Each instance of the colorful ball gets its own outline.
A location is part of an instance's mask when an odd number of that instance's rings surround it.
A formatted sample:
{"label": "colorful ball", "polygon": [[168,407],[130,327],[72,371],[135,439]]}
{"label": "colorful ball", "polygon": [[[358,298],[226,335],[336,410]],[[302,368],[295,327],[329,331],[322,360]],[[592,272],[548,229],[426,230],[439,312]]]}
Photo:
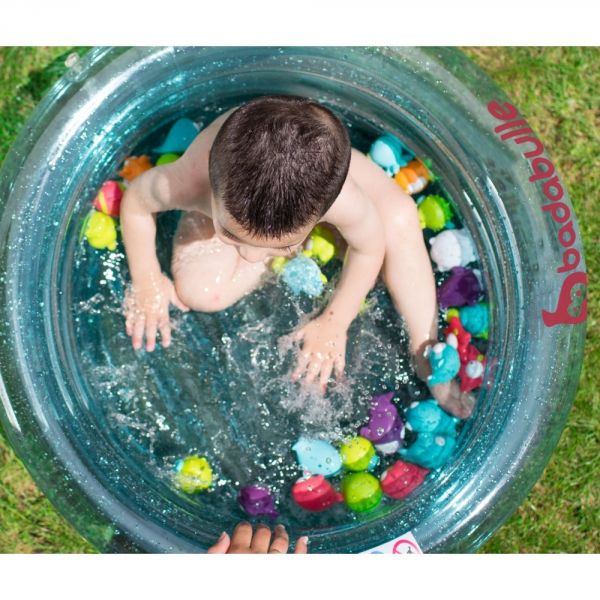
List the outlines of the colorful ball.
{"label": "colorful ball", "polygon": [[383,492],[379,480],[374,476],[369,473],[363,472],[359,473],[352,473],[345,476],[341,483],[342,495],[347,506],[352,510],[356,512],[366,512],[372,510],[380,503],[383,496]]}
{"label": "colorful ball", "polygon": [[340,451],[343,466],[350,471],[361,471],[373,469],[379,462],[379,457],[375,454],[375,450],[371,441],[361,436],[357,436],[342,444]]}

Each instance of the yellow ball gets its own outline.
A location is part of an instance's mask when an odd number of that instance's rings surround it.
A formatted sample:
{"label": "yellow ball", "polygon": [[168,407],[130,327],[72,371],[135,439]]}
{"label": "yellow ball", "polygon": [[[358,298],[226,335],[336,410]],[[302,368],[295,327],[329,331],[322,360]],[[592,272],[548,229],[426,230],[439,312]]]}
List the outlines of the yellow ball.
{"label": "yellow ball", "polygon": [[104,249],[115,250],[117,245],[116,240],[117,240],[116,223],[112,217],[101,212],[93,210],[87,221],[85,227],[85,235],[91,246],[97,249]]}
{"label": "yellow ball", "polygon": [[191,494],[197,493],[209,488],[212,482],[212,470],[206,458],[197,456],[189,456],[179,460],[175,466],[176,471],[175,476],[176,485],[185,492]]}
{"label": "yellow ball", "polygon": [[343,444],[340,450],[343,466],[347,469],[353,471],[362,471],[368,468],[375,454],[375,451],[372,443],[362,436],[358,436]]}

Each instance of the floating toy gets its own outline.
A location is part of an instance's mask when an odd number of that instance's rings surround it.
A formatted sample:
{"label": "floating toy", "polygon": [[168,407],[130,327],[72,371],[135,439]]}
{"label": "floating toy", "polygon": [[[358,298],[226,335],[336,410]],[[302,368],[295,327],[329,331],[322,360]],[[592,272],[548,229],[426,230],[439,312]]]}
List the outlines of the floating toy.
{"label": "floating toy", "polygon": [[304,479],[299,479],[294,485],[292,489],[292,497],[297,504],[305,510],[315,512],[321,512],[344,500],[343,495],[334,489],[330,482],[322,475],[317,475]]}
{"label": "floating toy", "polygon": [[474,243],[470,235],[467,230],[463,228],[446,230],[429,240],[431,245],[430,254],[432,261],[436,263],[437,270],[441,272],[448,271],[454,267],[459,266],[465,266],[473,261],[477,260]]}
{"label": "floating toy", "polygon": [[368,155],[377,164],[384,169],[389,176],[395,176],[398,172],[400,168],[405,166],[416,157],[396,136],[386,133],[375,140],[371,146]]}
{"label": "floating toy", "polygon": [[401,440],[403,437],[403,424],[398,414],[397,408],[392,402],[394,391],[374,397],[371,401],[368,425],[360,429],[360,435],[373,443],[376,449],[383,454],[392,454],[396,452],[400,446]]}
{"label": "floating toy", "polygon": [[98,211],[92,209],[84,221],[82,228],[83,234],[91,246],[97,249],[102,250],[106,249],[115,250],[117,246],[117,233],[115,220],[110,216]]}
{"label": "floating toy", "polygon": [[123,193],[123,185],[115,181],[109,180],[103,184],[93,202],[94,208],[103,213],[114,217],[118,217],[120,213],[120,206]]}
{"label": "floating toy", "polygon": [[194,122],[187,118],[180,118],[171,127],[162,145],[154,150],[157,154],[174,153],[183,153],[191,144],[199,132],[199,128]]}
{"label": "floating toy", "polygon": [[458,374],[460,367],[460,358],[456,346],[456,339],[451,336],[447,336],[447,342],[438,342],[432,347],[428,348],[427,355],[433,372],[428,376],[427,381],[429,385],[439,384],[448,382]]}
{"label": "floating toy", "polygon": [[465,330],[458,315],[458,311],[454,311],[450,317],[450,311],[448,311],[447,316],[449,325],[442,331],[446,337],[450,335],[454,336],[457,342],[457,352],[458,352],[461,364],[466,362],[467,349],[471,341],[471,334]]}
{"label": "floating toy", "polygon": [[177,161],[180,156],[179,154],[171,153],[161,155],[156,162],[156,166],[159,166],[171,163]]}
{"label": "floating toy", "polygon": [[256,486],[246,486],[240,490],[238,497],[238,502],[246,513],[253,516],[267,516],[275,519],[279,514],[275,508],[275,501],[272,494],[268,489]]}
{"label": "floating toy", "polygon": [[321,271],[315,261],[300,253],[298,256],[284,263],[280,271],[280,275],[285,284],[287,285],[293,294],[297,295],[304,293],[312,297],[316,297],[322,294],[327,278]]}
{"label": "floating toy", "polygon": [[422,483],[429,472],[429,470],[418,465],[406,462],[398,459],[393,465],[384,471],[380,479],[382,490],[384,494],[395,499],[401,499],[407,496]]}
{"label": "floating toy", "polygon": [[466,392],[470,391],[481,386],[483,381],[483,376],[486,363],[486,358],[475,346],[469,345],[466,355],[466,360],[461,364],[461,368],[459,372],[460,384],[461,391]]}
{"label": "floating toy", "polygon": [[410,161],[406,166],[399,169],[394,178],[395,182],[407,193],[412,195],[423,191],[431,179],[431,176],[427,168],[422,162],[417,159]]}
{"label": "floating toy", "polygon": [[311,439],[302,435],[292,448],[296,455],[298,463],[302,468],[305,474],[318,475],[322,475],[328,477],[333,476],[340,472],[342,467],[342,458],[337,450],[329,443],[323,440],[317,439]]}
{"label": "floating toy", "polygon": [[488,304],[485,302],[481,302],[472,306],[465,306],[458,309],[452,308],[447,311],[447,318],[458,315],[464,328],[475,337],[488,339],[488,331],[489,321]]}
{"label": "floating toy", "polygon": [[473,305],[479,300],[483,293],[481,284],[474,270],[463,267],[452,267],[450,276],[438,289],[437,295],[440,308],[457,307],[461,307],[465,305]]}
{"label": "floating toy", "polygon": [[341,483],[342,492],[345,503],[352,510],[356,512],[366,512],[372,510],[380,503],[383,496],[383,492],[379,480],[369,473],[362,472],[360,473],[353,473],[345,475]]}
{"label": "floating toy", "polygon": [[177,486],[185,492],[189,494],[194,494],[200,492],[209,488],[212,482],[212,470],[209,463],[206,458],[198,456],[189,456],[177,461],[174,468],[175,472],[174,478]]}
{"label": "floating toy", "polygon": [[133,180],[144,172],[154,167],[150,161],[150,157],[146,155],[138,156],[131,156],[125,159],[123,168],[118,173],[122,178],[129,182],[133,181]]}
{"label": "floating toy", "polygon": [[328,263],[335,255],[336,251],[335,238],[332,232],[318,224],[313,230],[306,242],[306,246],[302,253],[306,256],[315,260],[318,264],[322,266]]}
{"label": "floating toy", "polygon": [[449,203],[442,197],[438,195],[428,195],[417,200],[418,214],[421,228],[427,228],[437,232],[445,228],[452,218],[452,212]]}
{"label": "floating toy", "polygon": [[452,416],[445,412],[434,399],[429,399],[423,401],[411,403],[406,415],[407,422],[406,427],[411,430],[418,433],[431,433],[442,434],[448,436],[457,436],[456,425],[461,421],[456,417]]}
{"label": "floating toy", "polygon": [[379,458],[376,454],[372,443],[367,439],[361,436],[357,436],[342,444],[340,451],[343,467],[351,471],[356,471],[371,470],[375,468],[379,462]]}
{"label": "floating toy", "polygon": [[418,434],[416,441],[410,447],[401,449],[399,453],[404,459],[408,461],[429,469],[437,469],[441,467],[446,463],[453,451],[456,444],[454,436],[446,436],[439,434],[424,432]]}

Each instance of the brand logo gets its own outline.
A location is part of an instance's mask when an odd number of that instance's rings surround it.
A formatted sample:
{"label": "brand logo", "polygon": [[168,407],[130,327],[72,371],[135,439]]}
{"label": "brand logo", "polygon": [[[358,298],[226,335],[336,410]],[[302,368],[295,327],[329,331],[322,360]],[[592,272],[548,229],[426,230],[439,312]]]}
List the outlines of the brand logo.
{"label": "brand logo", "polygon": [[561,226],[557,235],[558,241],[563,249],[561,264],[555,269],[558,274],[570,273],[562,281],[555,311],[542,310],[542,318],[545,325],[549,327],[561,324],[577,324],[585,321],[587,314],[587,274],[583,271],[577,271],[581,261],[580,252],[574,246],[577,238],[569,205],[563,201],[564,189],[553,164],[544,154],[545,148],[528,125],[527,121],[520,117],[517,108],[507,102],[501,104],[497,101],[490,101],[487,107],[490,114],[495,118],[504,122],[493,129],[504,142],[509,140],[518,145],[529,145],[528,151],[522,154],[529,161],[532,172],[529,181],[538,182],[548,202],[542,206],[542,210],[550,215],[553,220]]}

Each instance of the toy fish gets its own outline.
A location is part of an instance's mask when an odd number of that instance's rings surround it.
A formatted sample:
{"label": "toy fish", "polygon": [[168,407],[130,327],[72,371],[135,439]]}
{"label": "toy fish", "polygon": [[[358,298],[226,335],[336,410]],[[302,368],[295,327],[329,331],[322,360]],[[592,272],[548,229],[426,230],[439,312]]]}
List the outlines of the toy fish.
{"label": "toy fish", "polygon": [[109,180],[102,185],[96,197],[93,202],[94,208],[95,208],[103,213],[114,217],[118,217],[120,213],[120,206],[123,193],[123,186],[115,181]]}
{"label": "toy fish", "polygon": [[117,246],[117,233],[115,220],[110,216],[98,211],[92,209],[84,221],[82,228],[83,234],[91,246],[97,249],[103,250],[104,249],[115,250]]}
{"label": "toy fish", "polygon": [[138,157],[132,156],[125,159],[123,168],[118,173],[122,178],[129,182],[133,181],[137,177],[154,166],[150,161],[150,157],[146,155],[143,155]]}
{"label": "toy fish", "polygon": [[429,433],[442,434],[448,436],[457,436],[456,425],[461,421],[457,417],[451,416],[442,409],[434,398],[422,401],[412,403],[409,408],[406,415],[407,422],[406,427],[413,431],[420,433]]}
{"label": "toy fish", "polygon": [[422,483],[430,470],[414,464],[408,463],[398,459],[392,466],[385,470],[380,479],[383,493],[388,496],[397,499],[401,499],[407,496]]}
{"label": "toy fish", "polygon": [[275,508],[275,501],[271,493],[268,489],[256,486],[246,486],[240,490],[238,497],[238,502],[247,514],[254,516],[267,516],[275,519],[279,514]]}
{"label": "toy fish", "polygon": [[369,152],[369,157],[377,164],[384,169],[387,174],[392,177],[396,175],[401,167],[405,166],[416,157],[398,138],[388,133],[386,133],[375,140],[371,146]]}
{"label": "toy fish", "polygon": [[187,118],[180,118],[171,127],[162,145],[154,149],[157,154],[173,153],[183,153],[191,144],[199,132],[199,128],[194,122]]}
{"label": "toy fish", "polygon": [[187,493],[194,494],[209,488],[212,482],[212,470],[206,458],[197,456],[189,456],[178,460],[175,465],[175,474],[174,478],[177,486]]}
{"label": "toy fish", "polygon": [[433,372],[428,376],[427,381],[429,385],[433,385],[447,382],[454,378],[458,373],[460,368],[460,359],[455,345],[457,340],[450,335],[447,338],[447,343],[440,342],[429,348],[427,356]]}
{"label": "toy fish", "polygon": [[454,436],[446,436],[438,434],[424,432],[418,434],[416,441],[410,447],[401,449],[399,453],[401,457],[408,461],[429,469],[438,469],[444,465],[450,457],[455,447],[456,443]]}
{"label": "toy fish", "polygon": [[473,270],[463,267],[452,267],[450,277],[438,288],[437,295],[440,308],[457,307],[461,307],[465,305],[473,305],[478,301],[483,292],[480,281]]}
{"label": "toy fish", "polygon": [[399,417],[396,406],[391,402],[395,392],[390,392],[385,394],[374,397],[371,402],[368,425],[360,429],[360,435],[373,443],[376,449],[384,454],[392,454],[396,452],[400,446],[400,442],[403,437],[403,424]]}
{"label": "toy fish", "polygon": [[340,472],[342,467],[342,459],[339,452],[329,443],[323,440],[315,439],[311,439],[302,435],[292,448],[296,454],[297,460],[305,474],[318,475],[322,475],[326,477],[334,476]]}
{"label": "toy fish", "polygon": [[305,510],[313,512],[321,512],[344,500],[343,495],[335,490],[329,481],[322,475],[317,475],[304,479],[299,479],[294,485],[292,489],[292,497],[297,504]]}
{"label": "toy fish", "polygon": [[457,314],[465,330],[466,330],[474,336],[479,338],[488,339],[489,314],[489,308],[487,302],[481,302],[472,306],[465,306],[458,309],[451,309],[447,311],[448,318]]}
{"label": "toy fish", "polygon": [[371,470],[375,468],[379,462],[379,458],[376,454],[372,443],[367,439],[361,436],[357,436],[342,444],[340,451],[343,467],[351,471],[356,471]]}
{"label": "toy fish", "polygon": [[452,212],[449,203],[442,197],[438,195],[429,195],[419,199],[417,202],[418,211],[421,228],[427,228],[436,231],[440,231],[449,223],[452,218]]}
{"label": "toy fish", "polygon": [[468,231],[464,229],[449,229],[442,232],[429,240],[431,246],[430,253],[432,261],[436,263],[437,270],[441,272],[449,271],[453,267],[459,266],[463,267],[477,260],[477,256],[474,243]]}
{"label": "toy fish", "polygon": [[407,193],[411,195],[421,192],[428,184],[431,179],[431,176],[426,166],[417,159],[410,161],[406,166],[399,169],[394,178],[395,182]]}
{"label": "toy fish", "polygon": [[372,510],[380,503],[383,496],[383,492],[379,480],[369,473],[362,472],[360,473],[353,473],[345,475],[341,483],[342,492],[346,505],[352,510],[356,512],[366,512]]}
{"label": "toy fish", "polygon": [[280,272],[280,276],[295,296],[304,293],[312,297],[316,297],[322,294],[327,279],[318,266],[315,261],[301,254],[286,262]]}

